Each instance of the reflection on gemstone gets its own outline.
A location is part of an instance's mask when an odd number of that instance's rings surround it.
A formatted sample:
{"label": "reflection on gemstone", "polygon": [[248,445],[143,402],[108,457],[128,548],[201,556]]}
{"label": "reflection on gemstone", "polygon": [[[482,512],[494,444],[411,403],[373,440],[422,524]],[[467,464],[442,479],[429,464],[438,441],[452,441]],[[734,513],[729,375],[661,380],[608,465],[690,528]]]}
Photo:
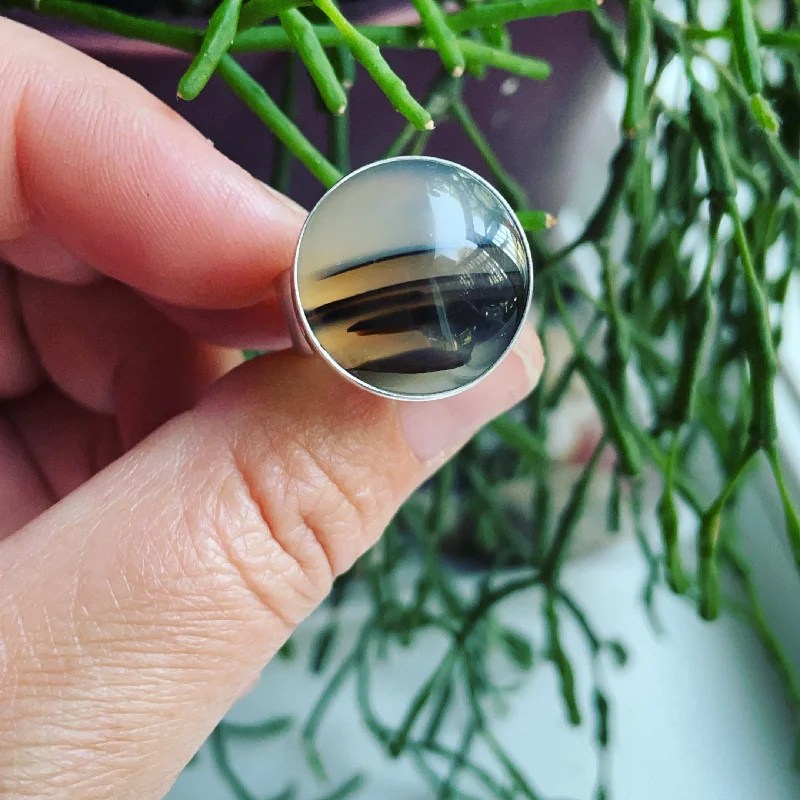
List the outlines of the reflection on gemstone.
{"label": "reflection on gemstone", "polygon": [[454,165],[427,159],[402,159],[380,163],[355,175],[333,189],[311,214],[298,249],[297,266],[300,302],[314,337],[333,360],[360,380],[376,388],[405,395],[431,394],[458,388],[477,379],[505,353],[524,316],[530,273],[526,249],[514,218],[497,196],[473,175]]}

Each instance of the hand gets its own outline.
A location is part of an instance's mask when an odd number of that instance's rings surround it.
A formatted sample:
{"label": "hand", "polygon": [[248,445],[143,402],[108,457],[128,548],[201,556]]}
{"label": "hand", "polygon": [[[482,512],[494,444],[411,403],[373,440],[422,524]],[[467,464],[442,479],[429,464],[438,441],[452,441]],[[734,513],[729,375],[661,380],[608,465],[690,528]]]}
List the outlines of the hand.
{"label": "hand", "polygon": [[304,212],[241,171],[179,117],[125,78],[56,42],[8,21],[0,21],[0,257],[10,265],[0,267],[0,793],[5,798],[160,798],[214,726],[306,615],[323,600],[333,580],[376,540],[402,501],[484,423],[522,398],[534,385],[543,364],[535,334],[526,331],[516,351],[484,383],[460,396],[432,403],[400,404],[372,396],[344,382],[321,361],[280,352],[242,365],[238,347],[283,348],[288,343],[274,288],[277,276],[289,266]]}

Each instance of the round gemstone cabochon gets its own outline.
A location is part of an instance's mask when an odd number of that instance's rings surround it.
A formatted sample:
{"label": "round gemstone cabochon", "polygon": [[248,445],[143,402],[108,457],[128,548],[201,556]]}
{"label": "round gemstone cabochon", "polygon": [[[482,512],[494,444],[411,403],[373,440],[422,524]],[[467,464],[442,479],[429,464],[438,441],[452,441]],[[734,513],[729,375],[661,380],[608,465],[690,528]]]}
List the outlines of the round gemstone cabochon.
{"label": "round gemstone cabochon", "polygon": [[507,353],[525,317],[532,278],[530,255],[519,222],[501,196],[481,178],[456,164],[427,157],[403,157],[376,163],[354,173],[332,188],[312,211],[302,233],[295,260],[297,297],[309,331],[328,358],[364,386],[387,395],[418,399],[458,391],[482,377]]}

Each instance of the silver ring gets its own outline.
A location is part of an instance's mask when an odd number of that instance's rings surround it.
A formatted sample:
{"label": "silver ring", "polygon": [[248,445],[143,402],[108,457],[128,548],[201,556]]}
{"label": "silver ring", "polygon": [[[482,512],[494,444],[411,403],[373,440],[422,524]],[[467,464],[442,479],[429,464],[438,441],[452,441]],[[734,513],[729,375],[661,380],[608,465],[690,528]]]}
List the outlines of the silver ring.
{"label": "silver ring", "polygon": [[511,350],[525,323],[533,292],[532,258],[523,228],[510,206],[494,187],[475,173],[455,163],[433,157],[405,156],[371,163],[347,175],[324,195],[307,217],[297,245],[293,268],[282,277],[282,302],[296,352],[323,357],[340,375],[370,392],[393,399],[419,401],[448,397],[467,389],[490,374]]}

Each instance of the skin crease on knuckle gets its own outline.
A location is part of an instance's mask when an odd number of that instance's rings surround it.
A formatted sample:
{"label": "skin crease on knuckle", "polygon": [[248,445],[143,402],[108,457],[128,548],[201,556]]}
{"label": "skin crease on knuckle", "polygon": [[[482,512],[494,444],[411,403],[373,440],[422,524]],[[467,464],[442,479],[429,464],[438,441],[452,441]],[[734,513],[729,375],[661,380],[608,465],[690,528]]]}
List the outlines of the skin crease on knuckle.
{"label": "skin crease on knuckle", "polygon": [[[235,424],[229,435],[229,458],[222,461],[224,473],[214,511],[219,541],[223,543],[227,562],[236,565],[251,591],[292,628],[326,597],[334,577],[349,568],[358,556],[377,539],[388,521],[386,510],[397,504],[390,471],[391,459],[376,450],[387,434],[376,433],[374,444],[368,444],[370,429],[385,428],[387,417],[395,414],[391,403],[359,393],[343,402],[349,411],[340,413],[335,430],[317,409],[302,414],[307,423],[298,420],[289,400],[277,404],[266,402],[262,408],[242,409],[240,426]],[[253,425],[272,432],[269,436],[253,435]],[[362,433],[348,434],[351,426]]]}

